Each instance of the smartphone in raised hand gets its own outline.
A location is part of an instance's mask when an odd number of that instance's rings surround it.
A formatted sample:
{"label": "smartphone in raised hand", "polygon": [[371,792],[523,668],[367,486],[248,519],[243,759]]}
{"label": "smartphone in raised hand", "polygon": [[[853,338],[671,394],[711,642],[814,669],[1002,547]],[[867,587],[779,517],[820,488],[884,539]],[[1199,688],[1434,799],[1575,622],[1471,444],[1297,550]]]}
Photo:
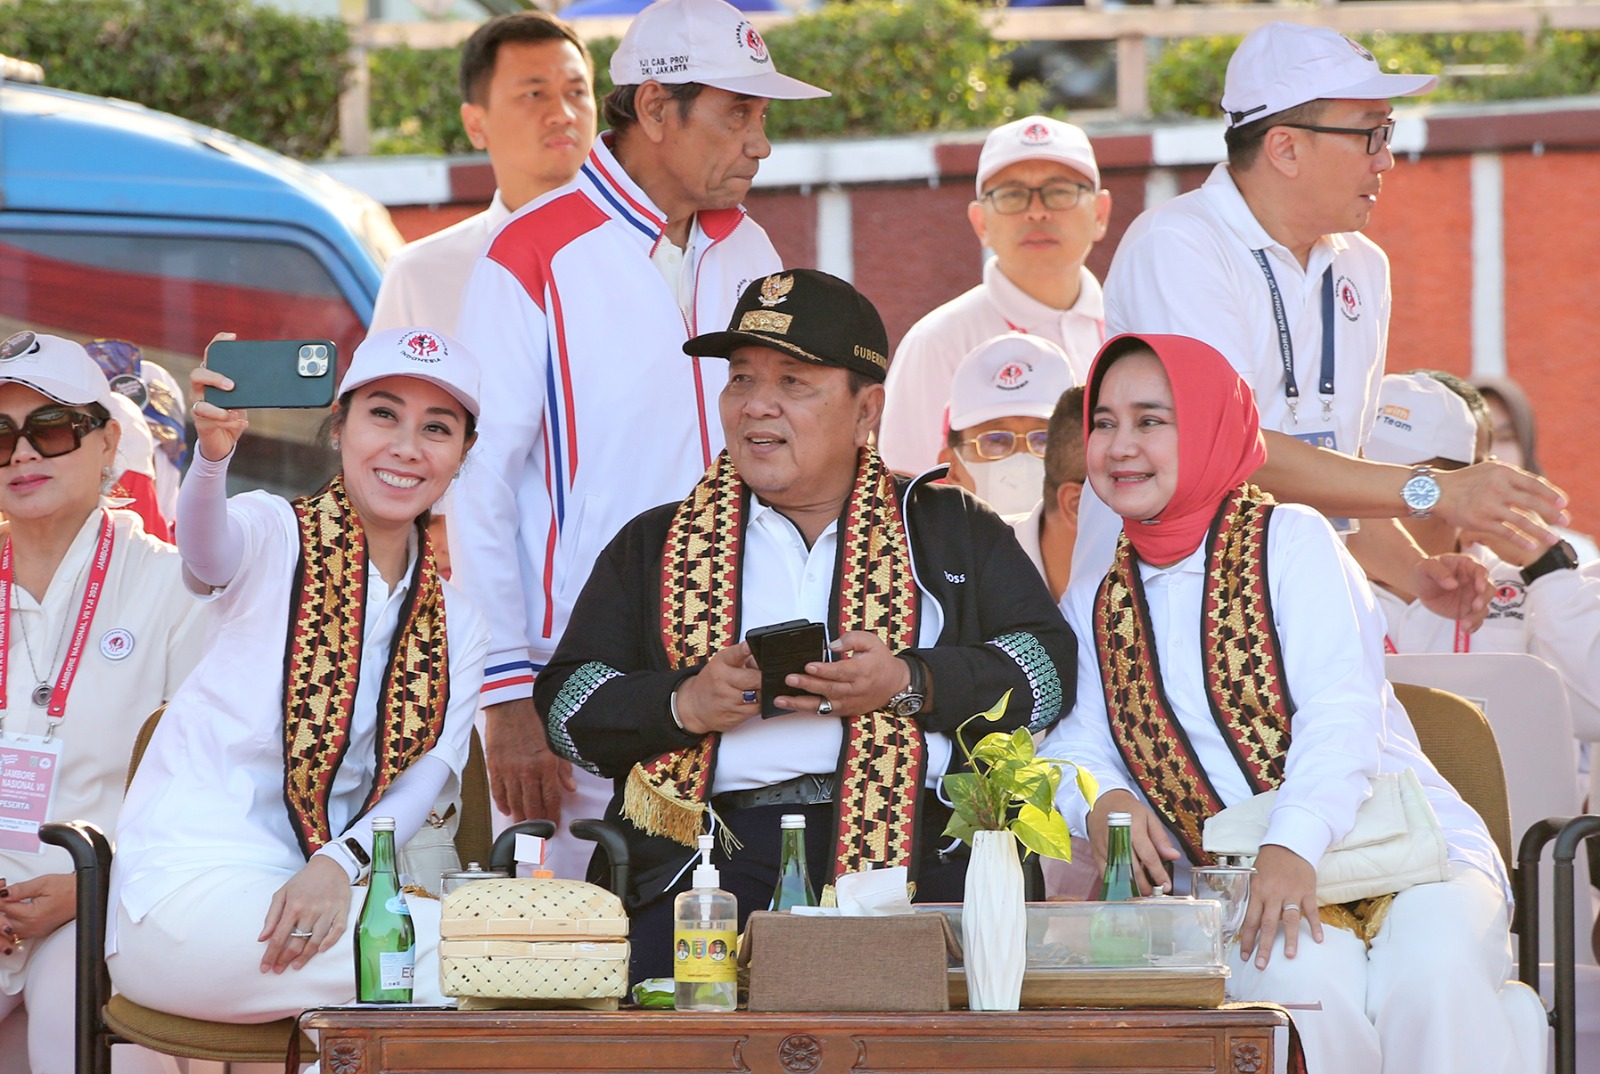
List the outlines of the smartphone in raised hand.
{"label": "smartphone in raised hand", "polygon": [[207,348],[206,366],[232,379],[235,387],[229,391],[207,386],[206,401],[223,408],[241,410],[259,408],[294,409],[327,408],[334,400],[338,348],[329,340],[217,340]]}

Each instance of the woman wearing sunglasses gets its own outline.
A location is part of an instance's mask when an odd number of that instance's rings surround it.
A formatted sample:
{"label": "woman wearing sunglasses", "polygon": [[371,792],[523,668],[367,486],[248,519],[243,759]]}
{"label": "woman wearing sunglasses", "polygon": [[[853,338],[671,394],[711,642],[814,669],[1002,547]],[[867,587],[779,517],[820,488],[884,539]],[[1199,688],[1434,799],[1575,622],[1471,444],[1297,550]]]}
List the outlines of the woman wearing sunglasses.
{"label": "woman wearing sunglasses", "polygon": [[[65,851],[39,844],[37,826],[40,821],[86,819],[109,831],[115,825],[134,737],[147,716],[172,696],[198,657],[202,640],[202,610],[184,593],[177,551],[146,533],[138,517],[103,498],[115,470],[119,433],[106,378],[79,343],[24,331],[0,342],[0,510],[7,520],[0,535],[0,1002],[0,1021],[27,1018],[28,1067],[36,1074],[65,1074],[73,1069],[74,926],[75,882]],[[158,1056],[129,1049],[132,1069],[162,1070]],[[7,1024],[0,1035],[18,1039]]]}
{"label": "woman wearing sunglasses", "polygon": [[[460,344],[428,329],[403,329],[374,334],[356,348],[330,423],[340,470],[321,492],[289,502],[261,491],[225,497],[226,468],[248,416],[201,401],[193,406],[198,449],[180,492],[178,538],[188,587],[214,606],[217,624],[208,655],[173,699],[132,781],[117,836],[107,965],[118,991],[150,1008],[215,1021],[260,1022],[355,999],[353,927],[363,899],[351,893],[370,865],[373,817],[393,817],[397,846],[419,832],[443,791],[456,785],[466,758],[488,644],[485,621],[439,576],[427,531],[430,509],[458,472],[475,437],[478,364]],[[439,1003],[438,900],[409,899],[416,932],[415,999]],[[202,366],[191,377],[192,399],[232,381]]]}

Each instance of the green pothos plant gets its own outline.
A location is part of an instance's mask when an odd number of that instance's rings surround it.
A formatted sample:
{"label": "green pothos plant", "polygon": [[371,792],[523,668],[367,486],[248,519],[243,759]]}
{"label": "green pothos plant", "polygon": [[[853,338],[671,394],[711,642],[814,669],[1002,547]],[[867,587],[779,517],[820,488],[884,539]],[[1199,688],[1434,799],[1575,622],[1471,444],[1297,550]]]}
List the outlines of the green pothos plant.
{"label": "green pothos plant", "polygon": [[1092,805],[1099,789],[1091,773],[1070,760],[1036,756],[1034,739],[1026,728],[988,733],[969,750],[962,732],[979,718],[994,723],[1004,716],[1012,691],[1008,690],[994,706],[965,720],[957,729],[955,738],[973,770],[945,775],[941,779],[954,811],[944,833],[972,845],[975,832],[1009,830],[1030,852],[1071,861],[1071,836],[1066,820],[1054,805],[1065,765],[1073,768],[1078,789]]}

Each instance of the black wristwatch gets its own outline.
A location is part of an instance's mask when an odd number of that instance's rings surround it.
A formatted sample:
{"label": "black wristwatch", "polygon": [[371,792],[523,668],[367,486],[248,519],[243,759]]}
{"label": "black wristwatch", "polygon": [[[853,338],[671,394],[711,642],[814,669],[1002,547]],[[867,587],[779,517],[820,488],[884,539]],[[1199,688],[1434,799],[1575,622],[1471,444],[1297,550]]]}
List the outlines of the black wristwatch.
{"label": "black wristwatch", "polygon": [[1575,570],[1579,564],[1575,551],[1568,541],[1560,540],[1535,561],[1521,570],[1521,578],[1525,586],[1529,586],[1540,577],[1561,570]]}
{"label": "black wristwatch", "polygon": [[897,716],[905,717],[914,716],[921,711],[926,702],[927,686],[927,676],[925,666],[920,658],[909,652],[903,652],[895,655],[908,665],[910,675],[908,686],[891,697],[885,706],[887,710]]}

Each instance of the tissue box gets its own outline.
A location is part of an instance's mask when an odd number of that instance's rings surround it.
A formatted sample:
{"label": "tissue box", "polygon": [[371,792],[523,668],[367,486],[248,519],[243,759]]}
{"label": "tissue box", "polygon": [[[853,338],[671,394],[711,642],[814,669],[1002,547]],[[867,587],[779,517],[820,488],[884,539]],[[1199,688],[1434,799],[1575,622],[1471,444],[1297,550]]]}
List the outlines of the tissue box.
{"label": "tissue box", "polygon": [[[1027,962],[1020,1001],[1023,1007],[1129,1008],[1134,1007],[1203,1008],[1221,1006],[1228,974],[1221,947],[1220,908],[1216,902],[1173,897],[1116,902],[1056,902],[1027,904]],[[952,1006],[966,1006],[966,978],[958,964],[950,963],[949,980]],[[959,933],[961,904],[918,904],[917,911],[941,915]]]}
{"label": "tissue box", "polygon": [[950,1009],[945,970],[951,958],[960,958],[959,944],[943,916],[923,914],[877,917],[808,916],[761,911],[750,914],[739,950],[739,964],[749,966],[749,1006],[750,1011],[941,1012]]}

